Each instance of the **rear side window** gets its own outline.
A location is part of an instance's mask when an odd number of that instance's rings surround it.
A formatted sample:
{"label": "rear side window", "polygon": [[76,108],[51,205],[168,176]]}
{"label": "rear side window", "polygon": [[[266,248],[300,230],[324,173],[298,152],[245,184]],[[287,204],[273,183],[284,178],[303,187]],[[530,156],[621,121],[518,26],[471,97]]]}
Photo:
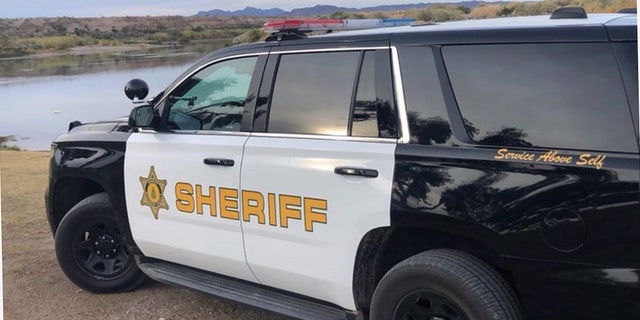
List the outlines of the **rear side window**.
{"label": "rear side window", "polygon": [[279,61],[269,110],[267,132],[280,133],[326,135],[368,137],[396,137],[396,116],[393,101],[389,53],[385,50],[377,51],[363,51],[282,54]]}
{"label": "rear side window", "polygon": [[327,53],[291,54],[281,56],[280,62],[273,92],[267,132],[307,134],[347,135],[349,112],[360,56],[360,52],[333,52]]}
{"label": "rear side window", "polygon": [[400,62],[410,133],[412,142],[427,145],[449,145],[453,144],[452,132],[438,75],[436,68],[434,55],[431,47],[399,47]]}
{"label": "rear side window", "polygon": [[376,105],[375,78],[375,53],[370,51],[365,53],[364,58],[359,76],[358,84],[356,92],[356,99],[354,104],[352,120],[352,135],[357,136],[377,136],[378,129],[376,119],[377,110]]}
{"label": "rear side window", "polygon": [[638,152],[627,101],[612,49],[609,44],[603,43],[587,44],[545,44],[456,46],[443,47],[442,52],[453,89],[469,136],[476,142],[489,145],[631,152]]}

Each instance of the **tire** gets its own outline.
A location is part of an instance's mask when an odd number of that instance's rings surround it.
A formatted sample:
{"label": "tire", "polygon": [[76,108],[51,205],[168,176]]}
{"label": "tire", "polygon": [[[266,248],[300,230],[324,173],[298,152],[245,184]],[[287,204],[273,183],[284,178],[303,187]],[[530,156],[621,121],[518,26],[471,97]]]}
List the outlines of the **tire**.
{"label": "tire", "polygon": [[55,235],[55,249],[58,262],[65,275],[75,284],[84,290],[97,293],[122,292],[132,290],[139,286],[145,281],[146,277],[137,266],[133,255],[128,249],[123,239],[109,199],[105,192],[87,197],[74,206],[63,218],[59,225]]}
{"label": "tire", "polygon": [[456,320],[483,320],[487,319],[504,320],[520,320],[524,319],[515,293],[505,280],[493,268],[474,256],[454,250],[440,249],[422,252],[399,263],[386,273],[379,283],[372,298],[370,319],[375,320],[403,319]]}

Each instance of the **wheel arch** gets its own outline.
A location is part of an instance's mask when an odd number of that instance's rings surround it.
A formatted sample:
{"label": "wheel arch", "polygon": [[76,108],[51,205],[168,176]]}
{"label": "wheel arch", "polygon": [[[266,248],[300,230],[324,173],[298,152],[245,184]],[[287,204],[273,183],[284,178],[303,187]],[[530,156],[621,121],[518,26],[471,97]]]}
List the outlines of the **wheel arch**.
{"label": "wheel arch", "polygon": [[373,294],[377,285],[384,275],[395,265],[405,259],[421,252],[432,249],[452,249],[462,251],[477,257],[497,270],[509,283],[516,290],[509,268],[502,262],[498,240],[498,234],[482,226],[450,217],[432,214],[421,213],[421,224],[393,224],[389,227],[382,227],[371,230],[361,239],[354,262],[353,287],[353,294],[357,309],[367,315]]}
{"label": "wheel arch", "polygon": [[80,177],[65,177],[65,178],[58,179],[50,192],[51,202],[49,216],[54,236],[62,219],[70,209],[82,200],[90,196],[98,193],[105,192],[105,188],[101,184],[94,180]]}

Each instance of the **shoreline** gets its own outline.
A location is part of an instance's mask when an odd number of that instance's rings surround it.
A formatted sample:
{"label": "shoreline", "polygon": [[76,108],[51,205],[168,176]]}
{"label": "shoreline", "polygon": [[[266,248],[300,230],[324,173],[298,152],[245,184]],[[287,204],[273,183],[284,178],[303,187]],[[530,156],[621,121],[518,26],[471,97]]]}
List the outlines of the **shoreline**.
{"label": "shoreline", "polygon": [[218,42],[232,42],[235,37],[220,37],[222,38],[192,40],[187,43],[179,44],[174,43],[154,44],[144,42],[119,45],[95,45],[97,44],[77,46],[61,50],[53,51],[45,51],[32,53],[18,56],[6,57],[0,57],[0,62],[5,61],[32,59],[39,59],[70,55],[71,56],[77,56],[101,54],[118,54],[133,51],[141,51],[157,49],[176,49],[180,50],[180,48],[202,44]]}
{"label": "shoreline", "polygon": [[0,61],[6,61],[28,59],[35,59],[55,57],[57,56],[72,55],[76,56],[85,55],[109,53],[121,53],[129,51],[135,51],[162,48],[171,48],[173,45],[161,45],[141,43],[142,44],[134,44],[111,46],[89,45],[72,47],[64,50],[35,53],[26,55],[11,57],[0,58]]}

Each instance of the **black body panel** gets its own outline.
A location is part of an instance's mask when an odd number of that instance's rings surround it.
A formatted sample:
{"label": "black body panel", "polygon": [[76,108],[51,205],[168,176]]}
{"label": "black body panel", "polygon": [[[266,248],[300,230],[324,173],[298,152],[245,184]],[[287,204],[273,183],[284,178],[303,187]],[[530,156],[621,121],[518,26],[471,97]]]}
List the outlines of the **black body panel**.
{"label": "black body panel", "polygon": [[137,251],[130,231],[126,208],[124,190],[124,159],[126,148],[126,141],[131,133],[119,131],[97,132],[88,129],[94,124],[86,124],[75,129],[78,133],[73,132],[61,135],[52,143],[52,156],[50,162],[49,184],[45,199],[48,220],[54,234],[61,219],[76,202],[92,194],[105,191],[109,196],[125,239],[132,250]]}
{"label": "black body panel", "polygon": [[[640,243],[640,158],[634,144],[631,152],[601,152],[590,150],[518,146],[509,146],[509,139],[482,145],[474,144],[466,130],[442,55],[442,44],[497,44],[525,42],[609,42],[609,35],[603,26],[584,27],[566,28],[555,37],[544,28],[527,30],[530,34],[521,34],[521,30],[493,30],[474,33],[479,38],[471,39],[463,32],[451,32],[452,38],[439,37],[437,33],[392,35],[392,45],[399,46],[400,64],[413,65],[402,60],[423,56],[423,64],[434,64],[420,73],[402,72],[405,80],[420,81],[430,94],[424,97],[405,91],[412,143],[397,145],[391,207],[391,226],[403,228],[420,228],[428,232],[442,232],[480,244],[498,254],[498,261],[490,261],[511,280],[520,297],[528,319],[640,319],[640,255],[637,248]],[[637,118],[637,90],[631,90],[637,83],[637,68],[621,67],[630,107],[629,118]],[[620,64],[627,66],[637,62],[626,55],[633,43],[614,43]],[[601,167],[577,165],[575,161],[585,154],[606,156]],[[537,160],[549,152],[574,159],[566,162]],[[609,31],[619,35],[632,33],[626,25]],[[501,157],[507,150],[526,159]],[[608,132],[594,127],[592,132],[606,136]],[[540,110],[539,105],[531,105],[530,110]],[[526,98],[517,103],[527,103]]]}
{"label": "black body panel", "polygon": [[[571,318],[574,314],[540,314],[540,301],[568,306],[571,301],[582,301],[584,312],[595,319],[612,315],[606,306],[614,303],[627,306],[626,313],[639,314],[640,308],[636,303],[639,293],[640,255],[636,249],[640,239],[640,194],[638,178],[638,155],[607,154],[607,167],[599,170],[568,165],[554,165],[513,161],[494,161],[495,149],[479,147],[450,147],[407,145],[399,145],[397,149],[392,207],[392,227],[415,227],[443,231],[480,242],[498,252],[504,259],[501,264],[513,274],[517,288],[531,297],[522,300],[531,319]],[[550,312],[575,310],[563,307],[555,309],[544,309]],[[604,290],[615,291],[615,295],[602,296]],[[550,295],[556,295],[558,299],[546,300]],[[589,301],[590,309],[585,309],[584,301]],[[569,151],[562,151],[563,154],[575,154]]]}

